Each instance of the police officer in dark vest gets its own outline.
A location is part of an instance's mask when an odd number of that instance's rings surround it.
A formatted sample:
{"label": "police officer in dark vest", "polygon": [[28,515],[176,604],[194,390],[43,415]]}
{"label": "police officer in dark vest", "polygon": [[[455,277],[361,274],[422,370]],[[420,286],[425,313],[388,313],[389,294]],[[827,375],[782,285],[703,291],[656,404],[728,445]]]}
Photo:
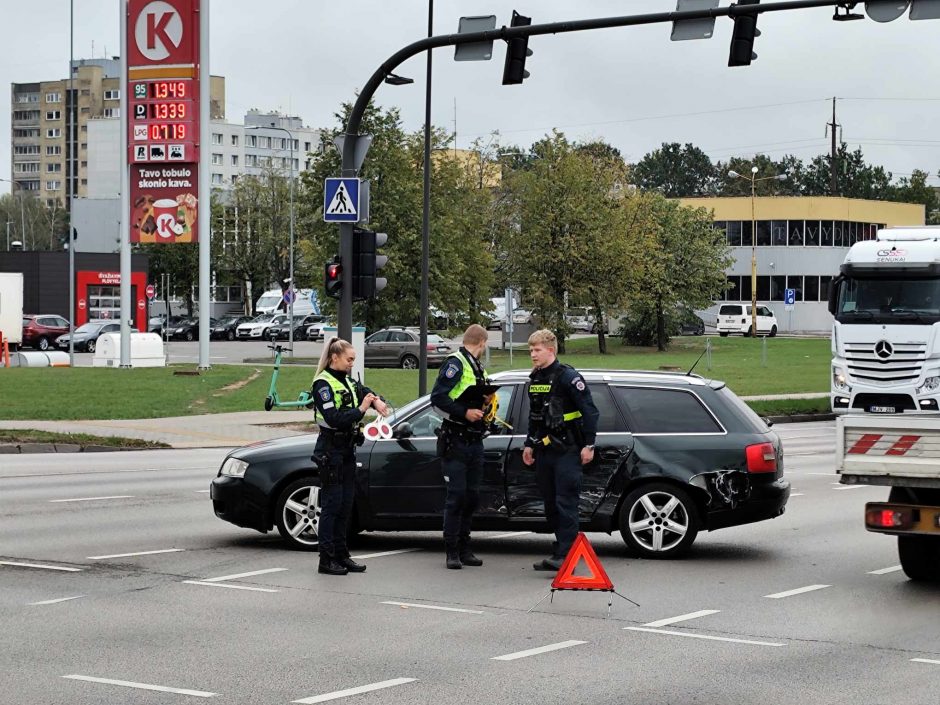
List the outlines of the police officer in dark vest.
{"label": "police officer in dark vest", "polygon": [[530,409],[528,434],[524,444],[523,461],[526,465],[535,465],[537,483],[544,498],[546,518],[556,537],[550,557],[534,564],[534,570],[558,572],[579,531],[579,504],[583,466],[592,462],[599,414],[583,377],[573,368],[557,361],[557,338],[550,330],[540,330],[533,333],[528,341],[533,368],[528,389]]}
{"label": "police officer in dark vest", "polygon": [[446,553],[446,568],[459,569],[463,566],[482,566],[482,560],[475,556],[470,547],[470,539],[472,516],[479,503],[479,487],[483,472],[483,441],[486,431],[483,411],[487,386],[486,374],[479,360],[486,348],[488,335],[482,326],[474,324],[467,328],[463,337],[463,345],[456,354],[449,356],[442,365],[431,394],[431,403],[443,419],[438,442],[438,454],[442,459],[442,467],[446,488],[443,529]]}
{"label": "police officer in dark vest", "polygon": [[313,385],[312,392],[318,418],[319,432],[313,457],[319,469],[321,485],[319,497],[321,512],[317,528],[320,557],[318,572],[333,575],[345,575],[349,572],[364,572],[367,567],[352,560],[347,547],[347,531],[355,490],[355,449],[362,441],[360,423],[368,409],[373,408],[384,417],[388,412],[386,404],[380,397],[350,377],[356,356],[352,343],[333,337],[325,344]]}

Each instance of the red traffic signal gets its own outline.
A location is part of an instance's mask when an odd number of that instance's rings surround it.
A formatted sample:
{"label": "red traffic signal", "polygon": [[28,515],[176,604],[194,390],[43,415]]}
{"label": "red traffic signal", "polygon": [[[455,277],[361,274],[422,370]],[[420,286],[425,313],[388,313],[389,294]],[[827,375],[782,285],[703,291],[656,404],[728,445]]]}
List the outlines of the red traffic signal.
{"label": "red traffic signal", "polygon": [[337,299],[341,298],[342,290],[342,266],[339,262],[337,257],[331,261],[326,263],[324,273],[324,288],[327,296]]}

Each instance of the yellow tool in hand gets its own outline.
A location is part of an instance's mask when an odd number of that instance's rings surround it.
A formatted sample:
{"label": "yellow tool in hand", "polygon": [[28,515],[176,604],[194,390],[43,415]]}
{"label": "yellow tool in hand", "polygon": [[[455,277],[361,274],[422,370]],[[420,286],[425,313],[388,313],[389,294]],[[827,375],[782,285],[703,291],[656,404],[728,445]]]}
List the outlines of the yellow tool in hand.
{"label": "yellow tool in hand", "polygon": [[513,427],[497,416],[498,408],[498,400],[496,394],[492,394],[484,399],[484,404],[483,408],[484,414],[483,420],[486,424],[495,423],[509,430]]}

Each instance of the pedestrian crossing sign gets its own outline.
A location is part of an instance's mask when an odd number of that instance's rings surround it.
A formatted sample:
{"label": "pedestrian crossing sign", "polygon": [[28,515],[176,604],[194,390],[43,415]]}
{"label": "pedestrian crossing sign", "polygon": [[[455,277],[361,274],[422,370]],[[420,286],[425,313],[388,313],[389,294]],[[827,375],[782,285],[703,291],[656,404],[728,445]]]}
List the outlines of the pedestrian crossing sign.
{"label": "pedestrian crossing sign", "polygon": [[359,195],[360,191],[360,180],[356,178],[327,178],[325,182],[323,218],[325,222],[346,222],[355,223],[360,221]]}

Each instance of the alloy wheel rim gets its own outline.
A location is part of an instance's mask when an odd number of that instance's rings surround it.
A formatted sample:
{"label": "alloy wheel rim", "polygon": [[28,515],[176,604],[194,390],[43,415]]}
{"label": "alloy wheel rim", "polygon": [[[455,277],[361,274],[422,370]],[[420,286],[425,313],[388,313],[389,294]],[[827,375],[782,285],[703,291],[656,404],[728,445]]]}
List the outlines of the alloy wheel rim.
{"label": "alloy wheel rim", "polygon": [[318,544],[318,529],[320,517],[322,511],[319,500],[320,488],[315,486],[306,486],[299,488],[290,495],[284,504],[283,513],[283,523],[294,540],[305,545],[313,546]]}
{"label": "alloy wheel rim", "polygon": [[645,549],[654,552],[663,552],[675,548],[688,533],[690,520],[686,507],[672,494],[662,491],[656,491],[641,495],[629,510],[629,530],[635,541]]}

